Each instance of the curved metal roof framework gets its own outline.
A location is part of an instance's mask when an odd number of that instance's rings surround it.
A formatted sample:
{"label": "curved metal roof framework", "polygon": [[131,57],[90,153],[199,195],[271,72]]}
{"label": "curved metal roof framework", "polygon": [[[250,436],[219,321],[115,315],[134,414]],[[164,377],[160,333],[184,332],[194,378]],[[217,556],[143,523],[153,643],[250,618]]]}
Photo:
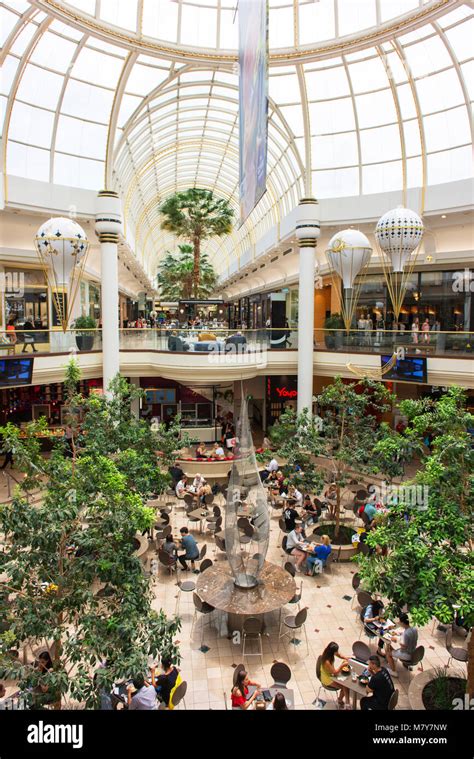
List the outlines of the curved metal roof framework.
{"label": "curved metal roof framework", "polygon": [[[207,187],[230,201],[238,213],[238,79],[236,69],[235,0],[45,0],[0,0],[3,72],[0,93],[3,168],[8,192],[8,174],[86,189],[118,188],[123,198],[127,235],[139,259],[151,274],[162,251],[175,246],[174,239],[161,231],[157,207],[171,192],[191,186]],[[270,0],[270,40],[271,52],[268,191],[242,228],[223,240],[211,240],[206,247],[219,272],[281,221],[304,194],[334,198],[399,190],[401,203],[408,187],[419,187],[422,211],[426,186],[468,177],[471,173],[472,124],[471,119],[474,79],[472,3],[455,0],[319,0]]]}

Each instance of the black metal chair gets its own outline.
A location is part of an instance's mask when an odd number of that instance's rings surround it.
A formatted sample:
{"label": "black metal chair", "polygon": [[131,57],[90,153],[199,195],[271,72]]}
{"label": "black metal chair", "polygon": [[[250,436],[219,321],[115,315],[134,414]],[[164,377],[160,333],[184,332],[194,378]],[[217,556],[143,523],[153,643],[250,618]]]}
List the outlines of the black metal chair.
{"label": "black metal chair", "polygon": [[388,711],[396,710],[395,709],[398,703],[399,694],[399,690],[395,689],[390,698],[388,705]]}
{"label": "black metal chair", "polygon": [[450,655],[446,667],[448,667],[452,659],[459,662],[467,663],[468,659],[468,651],[464,648],[460,647],[456,647],[452,645],[452,629],[453,628],[449,627],[446,634],[445,646]]}
{"label": "black metal chair", "polygon": [[[288,572],[292,577],[296,577],[296,571],[295,567],[292,563],[287,561],[284,565],[284,570]],[[286,540],[286,538],[283,539]]]}
{"label": "black metal chair", "polygon": [[182,701],[185,709],[186,709],[186,705],[184,700],[187,690],[187,682],[183,681],[176,689],[172,697],[172,705],[175,710]]}
{"label": "black metal chair", "polygon": [[206,559],[201,562],[200,567],[200,573],[207,571],[205,570],[214,565],[211,559]]}
{"label": "black metal chair", "polygon": [[[307,609],[303,608],[295,615],[289,615],[283,618],[280,625],[279,642],[282,637],[293,636],[290,640],[294,647],[296,654],[297,640],[295,637],[296,632],[301,629],[304,631],[306,643],[307,655],[309,652],[309,648],[306,630]],[[282,627],[286,627],[286,631],[282,633]]]}
{"label": "black metal chair", "polygon": [[371,655],[371,651],[368,645],[362,641],[359,640],[354,642],[352,646],[352,651],[355,659],[364,663],[367,663],[369,658]]}
{"label": "black metal chair", "polygon": [[158,557],[161,565],[168,569],[169,574],[172,574],[176,567],[176,562],[171,555],[162,549],[159,549],[158,553]]}
{"label": "black metal chair", "polygon": [[196,584],[190,580],[184,581],[178,581],[177,583],[178,591],[175,608],[175,616],[179,615],[180,602],[181,598],[181,593],[184,592],[184,593],[193,592],[196,590]]}
{"label": "black metal chair", "polygon": [[217,553],[217,549],[218,550],[223,553],[226,554],[226,550],[225,539],[224,539],[217,535],[214,535],[215,545],[216,545],[216,549],[215,553]]}
{"label": "black metal chair", "polygon": [[201,648],[203,643],[204,632],[205,618],[208,617],[210,621],[210,616],[215,609],[212,605],[208,604],[202,600],[195,591],[193,594],[193,601],[195,609],[191,630],[190,637],[192,639],[193,634],[196,620],[199,614],[202,615],[201,643]]}
{"label": "black metal chair", "polygon": [[273,680],[273,687],[281,686],[286,688],[289,681],[292,675],[291,670],[288,665],[282,662],[275,662],[272,666],[270,673],[270,675]]}
{"label": "black metal chair", "polygon": [[415,650],[412,655],[411,659],[406,661],[404,660],[400,660],[405,668],[411,671],[416,665],[421,664],[421,669],[423,672],[423,666],[422,661],[424,657],[425,651],[424,646],[419,645]]}

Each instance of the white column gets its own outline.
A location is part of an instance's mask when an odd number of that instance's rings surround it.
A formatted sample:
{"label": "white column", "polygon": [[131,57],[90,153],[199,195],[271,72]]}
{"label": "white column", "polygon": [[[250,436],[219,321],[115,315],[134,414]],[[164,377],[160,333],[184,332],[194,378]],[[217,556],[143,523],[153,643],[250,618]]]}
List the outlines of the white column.
{"label": "white column", "polygon": [[297,413],[301,414],[305,408],[312,412],[313,385],[314,314],[314,288],[316,259],[315,255],[317,240],[320,234],[320,228],[318,218],[318,204],[315,199],[309,198],[300,200],[296,226],[296,234],[299,245],[299,292],[298,315],[298,392]]}
{"label": "white column", "polygon": [[120,200],[116,192],[106,190],[99,193],[97,201],[96,230],[101,246],[101,307],[102,331],[103,379],[105,392],[109,384],[119,371],[119,319],[118,304],[119,300],[118,289],[118,245],[122,228],[121,209]]}

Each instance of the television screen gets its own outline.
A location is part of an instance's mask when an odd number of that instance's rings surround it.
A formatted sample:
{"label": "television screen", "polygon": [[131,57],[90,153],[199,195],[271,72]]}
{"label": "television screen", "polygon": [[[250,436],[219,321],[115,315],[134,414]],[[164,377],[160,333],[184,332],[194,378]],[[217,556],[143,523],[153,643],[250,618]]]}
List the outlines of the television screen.
{"label": "television screen", "polygon": [[5,388],[31,384],[32,380],[33,364],[34,358],[0,358],[0,388]]}
{"label": "television screen", "polygon": [[[423,383],[427,383],[427,367],[426,358],[422,357],[406,357],[403,359],[397,359],[395,364],[392,369],[383,375],[383,379],[388,380],[414,382]],[[392,359],[392,356],[381,355],[381,363],[382,367]]]}

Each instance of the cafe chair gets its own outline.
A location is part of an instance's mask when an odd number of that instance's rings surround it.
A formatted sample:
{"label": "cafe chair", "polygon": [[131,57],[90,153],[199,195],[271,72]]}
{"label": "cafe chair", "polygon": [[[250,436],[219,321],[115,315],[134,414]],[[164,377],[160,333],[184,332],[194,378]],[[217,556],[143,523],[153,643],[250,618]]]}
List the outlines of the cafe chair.
{"label": "cafe chair", "polygon": [[[292,641],[296,655],[296,647],[297,645],[295,636],[297,631],[302,630],[304,631],[306,643],[306,651],[309,655],[309,648],[306,630],[307,608],[303,608],[295,615],[289,615],[283,618],[280,625],[278,644],[280,643],[280,639],[291,635],[290,643]],[[283,628],[287,629],[282,632]]]}
{"label": "cafe chair", "polygon": [[240,531],[240,541],[241,545],[247,545],[251,543],[254,535],[254,529],[246,517],[240,517],[237,521],[237,526]]}
{"label": "cafe chair", "polygon": [[171,534],[172,529],[170,525],[167,525],[162,529],[157,530],[155,537],[155,543],[158,551],[161,549],[161,546],[167,535]]}
{"label": "cafe chair", "polygon": [[170,519],[169,513],[164,510],[160,510],[161,526],[165,526],[169,525]]}
{"label": "cafe chair", "polygon": [[176,583],[178,587],[178,591],[175,608],[175,616],[179,616],[180,601],[182,592],[187,593],[196,591],[196,583],[190,580],[186,580],[184,581],[179,581]]}
{"label": "cafe chair", "polygon": [[[301,579],[299,590],[295,594],[287,603],[291,605],[295,605],[298,607],[298,611],[300,611],[300,605],[302,597],[303,582]],[[284,609],[282,607],[280,608],[279,623],[281,629],[281,622]],[[289,562],[286,563],[293,568],[293,564],[292,566]],[[285,567],[286,569],[286,564]]]}
{"label": "cafe chair", "polygon": [[398,703],[399,694],[399,690],[395,689],[390,698],[387,709],[390,711],[395,710],[396,707]]}
{"label": "cafe chair", "polygon": [[199,557],[194,561],[201,563],[206,555],[207,551],[207,544],[204,544],[201,549],[199,555]]}
{"label": "cafe chair", "polygon": [[284,519],[280,517],[279,522],[279,526],[280,530],[283,534],[284,535],[288,535],[290,531],[286,528],[286,524]]}
{"label": "cafe chair", "polygon": [[195,591],[193,594],[193,601],[195,609],[190,635],[191,640],[192,639],[195,625],[197,619],[200,614],[202,619],[201,634],[201,639],[200,648],[203,644],[205,620],[207,616],[210,624],[210,616],[215,609],[212,605],[205,603],[207,602],[202,601],[198,594]]}
{"label": "cafe chair", "polygon": [[[245,660],[245,655],[250,656],[260,656],[263,668],[263,645],[262,641],[263,619],[255,617],[247,617],[244,621],[242,631],[242,655]],[[258,645],[259,651],[251,653],[246,652],[246,643],[248,639],[258,641]]]}
{"label": "cafe chair", "polygon": [[[204,501],[205,505],[208,506],[212,505],[212,504],[214,500],[214,496],[212,493],[205,496]],[[214,507],[214,512],[216,508],[218,508],[219,507]],[[220,511],[219,509],[219,513],[220,515]]]}
{"label": "cafe chair", "polygon": [[217,535],[214,535],[215,546],[215,550],[214,552],[216,555],[218,550],[219,551],[224,554],[226,555],[226,550],[225,539],[224,539]]}
{"label": "cafe chair", "polygon": [[408,661],[400,660],[403,665],[407,670],[411,671],[416,665],[421,664],[421,669],[423,672],[423,666],[422,661],[424,657],[425,651],[424,646],[420,645],[415,650],[412,655],[411,660]]}
{"label": "cafe chair", "polygon": [[170,555],[163,549],[159,549],[158,553],[158,557],[161,565],[168,569],[169,574],[172,574],[176,567],[176,563]]}
{"label": "cafe chair", "polygon": [[[198,517],[192,517],[190,516],[190,512],[188,511],[186,516],[187,520],[187,524],[188,530],[191,523],[191,525],[196,524],[200,524],[202,520]],[[194,509],[190,509],[191,512]]]}
{"label": "cafe chair", "polygon": [[367,664],[368,660],[371,655],[371,651],[368,645],[360,640],[353,643],[352,650],[354,658],[363,663]]}
{"label": "cafe chair", "polygon": [[188,508],[194,506],[194,498],[192,494],[186,493],[183,498],[184,502]]}
{"label": "cafe chair", "polygon": [[316,671],[317,679],[319,680],[320,684],[317,695],[317,700],[319,700],[320,696],[321,689],[330,693],[335,703],[336,703],[336,698],[335,694],[337,694],[339,690],[338,688],[331,686],[324,685],[322,682],[321,677],[322,656],[320,655],[317,660],[316,665]]}
{"label": "cafe chair", "polygon": [[284,565],[284,570],[288,572],[292,577],[296,577],[296,571],[295,567],[291,562],[287,561]]}
{"label": "cafe chair", "polygon": [[205,559],[205,560],[201,562],[200,569],[200,573],[207,571],[205,570],[214,565],[211,559]]}
{"label": "cafe chair", "polygon": [[171,700],[171,706],[175,710],[182,701],[185,711],[186,709],[186,704],[184,699],[187,691],[187,682],[183,680],[173,693]]}
{"label": "cafe chair", "polygon": [[358,619],[360,619],[360,610],[365,610],[366,607],[373,602],[372,597],[370,593],[364,590],[360,590],[356,592],[357,604],[356,614]]}
{"label": "cafe chair", "polygon": [[270,671],[270,675],[273,680],[272,688],[277,687],[282,687],[286,688],[289,681],[292,675],[290,667],[286,663],[280,662],[275,662],[272,666]]}
{"label": "cafe chair", "polygon": [[351,602],[351,610],[354,610],[354,601],[357,597],[357,593],[359,586],[360,588],[361,580],[360,575],[359,573],[355,573],[352,578],[352,588],[354,592]]}
{"label": "cafe chair", "polygon": [[222,526],[223,519],[222,516],[218,516],[215,522],[208,522],[207,527],[207,531],[211,534],[213,534],[220,531]]}
{"label": "cafe chair", "polygon": [[445,668],[448,668],[452,659],[459,662],[467,663],[468,659],[468,652],[465,648],[459,647],[454,647],[452,644],[452,629],[453,628],[449,627],[446,634],[445,646],[450,655],[447,663]]}

